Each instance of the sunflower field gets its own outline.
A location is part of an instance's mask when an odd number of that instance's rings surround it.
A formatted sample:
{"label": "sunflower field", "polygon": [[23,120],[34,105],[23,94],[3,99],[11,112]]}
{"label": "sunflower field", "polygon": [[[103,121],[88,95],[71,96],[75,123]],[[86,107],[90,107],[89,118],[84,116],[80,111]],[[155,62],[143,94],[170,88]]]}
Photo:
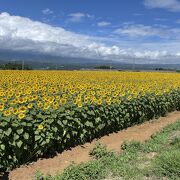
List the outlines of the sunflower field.
{"label": "sunflower field", "polygon": [[80,144],[109,133],[161,116],[165,116],[168,112],[180,110],[180,74],[176,73],[138,72],[125,72],[71,71],[0,71],[0,169],[6,170],[40,157],[46,156],[58,151]]}

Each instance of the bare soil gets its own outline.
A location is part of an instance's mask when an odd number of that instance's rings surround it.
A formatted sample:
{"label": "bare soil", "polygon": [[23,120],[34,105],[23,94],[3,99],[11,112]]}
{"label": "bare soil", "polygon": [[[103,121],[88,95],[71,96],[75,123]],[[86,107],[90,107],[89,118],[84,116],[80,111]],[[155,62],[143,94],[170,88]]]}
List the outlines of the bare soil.
{"label": "bare soil", "polygon": [[[89,161],[91,158],[88,154],[89,152],[93,147],[97,141],[98,140],[97,139],[90,143],[86,143],[83,145],[78,146],[71,149],[72,150],[67,150],[63,152],[52,158],[44,159],[39,159],[39,160],[28,165],[24,165],[19,168],[14,169],[3,177],[1,178],[3,179],[18,180],[32,180],[36,171],[38,170],[44,174],[45,174],[49,173],[54,175],[55,174],[60,171],[61,171],[73,162],[78,164],[80,163]],[[109,150],[113,150],[119,153],[120,151],[120,145],[126,140],[130,141],[133,140],[137,140],[143,142],[151,137],[151,135],[157,132],[161,129],[169,124],[176,122],[180,117],[180,112],[178,111],[168,114],[168,116],[159,118],[159,119],[149,121],[142,124],[133,126],[121,131],[104,136],[102,138],[98,139],[99,142],[105,145],[106,145]]]}

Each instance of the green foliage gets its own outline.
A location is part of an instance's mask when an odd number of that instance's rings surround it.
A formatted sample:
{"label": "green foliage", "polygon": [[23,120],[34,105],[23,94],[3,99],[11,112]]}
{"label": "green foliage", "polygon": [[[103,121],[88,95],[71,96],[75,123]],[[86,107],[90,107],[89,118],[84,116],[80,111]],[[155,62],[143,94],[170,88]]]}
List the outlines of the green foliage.
{"label": "green foliage", "polygon": [[116,69],[114,67],[110,66],[103,65],[105,66],[101,65],[103,66],[97,66],[93,68],[96,69]]}
{"label": "green foliage", "polygon": [[103,145],[99,143],[98,142],[92,150],[91,150],[89,154],[97,159],[101,158],[105,156],[112,156],[115,154],[113,152],[109,151],[107,151],[106,147]]}
{"label": "green foliage", "polygon": [[22,63],[8,63],[6,64],[0,65],[0,69],[5,70],[23,70],[21,69],[26,70],[32,70],[31,66],[30,68],[29,65],[22,65]]}
{"label": "green foliage", "polygon": [[180,156],[179,149],[175,149],[175,150],[172,149],[168,151],[165,151],[156,157],[153,162],[154,164],[154,172],[163,176],[167,176],[173,179],[177,179],[180,178]]}
{"label": "green foliage", "polygon": [[[48,155],[52,155],[57,152],[73,146],[79,144],[89,141],[106,134],[117,131],[122,129],[151,119],[157,117],[166,115],[169,112],[176,110],[180,110],[180,89],[176,89],[162,95],[156,95],[151,93],[143,95],[139,98],[128,100],[125,96],[120,104],[113,104],[109,105],[105,104],[97,105],[84,105],[81,109],[71,104],[67,104],[59,109],[55,110],[51,109],[44,111],[42,109],[34,110],[29,110],[26,114],[26,118],[21,120],[18,119],[13,116],[9,117],[4,117],[0,112],[0,118],[1,122],[0,129],[0,169],[6,170],[27,162],[31,161],[34,159]],[[38,129],[38,125],[42,125],[43,129]]]}
{"label": "green foliage", "polygon": [[41,180],[44,179],[40,171],[36,171],[34,176],[36,177],[33,177],[37,180]]}
{"label": "green foliage", "polygon": [[[165,128],[160,132],[152,136],[152,139],[142,144],[136,141],[129,142],[125,142],[123,145],[124,152],[118,155],[114,153],[112,156],[108,156],[107,152],[99,158],[79,165],[71,165],[58,175],[54,176],[43,176],[43,180],[74,180],[81,179],[85,180],[116,179],[174,179],[179,179],[180,176],[179,171],[180,167],[179,140],[171,139],[171,134],[179,130],[180,130],[180,121]],[[150,153],[144,153],[142,147],[147,145],[151,146],[152,144],[161,147],[156,156],[155,156],[150,159],[145,157]],[[100,144],[97,144],[94,149],[96,154],[100,154],[98,153],[101,152],[107,151],[105,147]],[[165,150],[164,146],[168,147]]]}
{"label": "green foliage", "polygon": [[141,143],[138,141],[133,141],[129,142],[125,141],[121,146],[121,148],[122,150],[133,151],[133,152],[141,149]]}
{"label": "green foliage", "polygon": [[180,149],[180,137],[175,137],[170,144],[176,146],[178,146]]}
{"label": "green foliage", "polygon": [[75,180],[80,179],[82,180],[101,179],[105,177],[106,175],[106,169],[103,168],[104,165],[100,162],[102,161],[93,161],[95,162],[90,162],[86,164],[82,164],[79,166],[78,167],[73,165],[69,167],[65,170],[63,174],[56,178],[59,180],[70,180],[68,179]]}

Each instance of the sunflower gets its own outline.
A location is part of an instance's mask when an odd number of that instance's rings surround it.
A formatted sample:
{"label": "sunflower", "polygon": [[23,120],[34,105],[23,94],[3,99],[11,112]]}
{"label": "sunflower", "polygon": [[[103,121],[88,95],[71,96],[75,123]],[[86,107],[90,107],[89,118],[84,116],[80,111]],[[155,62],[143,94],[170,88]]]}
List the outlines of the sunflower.
{"label": "sunflower", "polygon": [[82,107],[82,103],[80,103],[77,105],[80,109]]}
{"label": "sunflower", "polygon": [[4,104],[1,103],[0,106],[0,111],[3,111],[4,109]]}
{"label": "sunflower", "polygon": [[44,110],[48,110],[50,107],[50,105],[49,104],[45,104],[43,108]]}
{"label": "sunflower", "polygon": [[39,130],[41,130],[45,127],[41,124],[39,124],[38,127]]}
{"label": "sunflower", "polygon": [[11,106],[9,109],[10,112],[13,112],[14,110],[13,106],[12,108]]}
{"label": "sunflower", "polygon": [[44,107],[43,106],[43,103],[40,101],[37,102],[37,107],[40,108]]}
{"label": "sunflower", "polygon": [[29,109],[31,109],[33,106],[32,102],[31,104],[30,102],[27,107]]}
{"label": "sunflower", "polygon": [[60,99],[60,104],[65,104],[67,100],[65,98],[61,98],[63,99]]}
{"label": "sunflower", "polygon": [[25,106],[21,106],[19,109],[19,112],[23,112],[22,113],[26,112],[27,108]]}
{"label": "sunflower", "polygon": [[9,100],[6,98],[2,98],[1,101],[3,102],[7,102]]}
{"label": "sunflower", "polygon": [[101,105],[102,103],[102,99],[98,99],[97,102],[98,105]]}
{"label": "sunflower", "polygon": [[6,117],[11,115],[11,112],[9,110],[5,110],[3,113],[4,116]]}
{"label": "sunflower", "polygon": [[21,96],[18,100],[18,101],[20,104],[24,103],[24,100]]}
{"label": "sunflower", "polygon": [[31,101],[33,101],[34,100],[32,95],[30,95],[29,97],[28,95],[28,100]]}
{"label": "sunflower", "polygon": [[18,116],[19,119],[21,119],[25,118],[25,114],[24,113],[20,113]]}
{"label": "sunflower", "polygon": [[19,111],[18,109],[14,109],[13,114],[16,115],[20,112]]}
{"label": "sunflower", "polygon": [[84,100],[84,103],[88,103],[89,101],[86,97]]}

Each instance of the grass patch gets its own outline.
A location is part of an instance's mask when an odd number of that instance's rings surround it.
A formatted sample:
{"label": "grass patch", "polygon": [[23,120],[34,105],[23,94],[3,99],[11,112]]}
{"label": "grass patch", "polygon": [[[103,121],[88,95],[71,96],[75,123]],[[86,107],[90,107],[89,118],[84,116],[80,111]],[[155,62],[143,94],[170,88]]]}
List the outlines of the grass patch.
{"label": "grass patch", "polygon": [[165,151],[161,153],[153,160],[153,164],[154,172],[159,176],[164,176],[168,177],[172,179],[176,179],[180,178],[180,151],[177,149],[171,149],[171,151]]}
{"label": "grass patch", "polygon": [[95,159],[99,159],[103,157],[113,157],[114,156],[114,152],[110,151],[107,151],[106,147],[103,145],[99,143],[97,143],[93,149],[89,152],[89,155],[95,158]]}
{"label": "grass patch", "polygon": [[115,154],[117,153],[107,151],[106,147],[98,143],[90,152],[90,154],[94,159],[91,161],[77,165],[73,164],[60,173],[56,176],[43,176],[38,173],[36,176],[36,180],[93,180],[108,179],[109,176],[112,179],[131,179],[135,180],[144,179],[180,179],[180,155],[179,151],[180,147],[180,139],[179,135],[180,129],[180,121],[177,122],[168,126],[162,130],[158,133],[152,136],[150,140],[147,141],[143,144],[137,141],[128,142],[124,142],[121,146],[123,152],[120,154]]}

